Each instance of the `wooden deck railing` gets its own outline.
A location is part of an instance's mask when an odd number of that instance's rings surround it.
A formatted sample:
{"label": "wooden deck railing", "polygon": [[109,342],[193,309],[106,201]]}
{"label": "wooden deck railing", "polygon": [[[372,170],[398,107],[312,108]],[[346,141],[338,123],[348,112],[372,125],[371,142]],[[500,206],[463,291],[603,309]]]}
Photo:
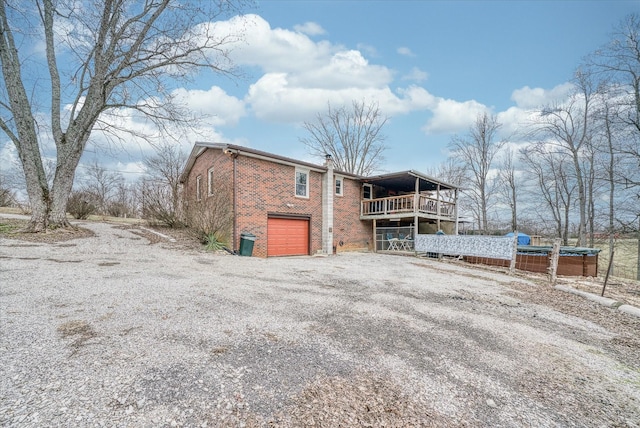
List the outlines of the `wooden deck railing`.
{"label": "wooden deck railing", "polygon": [[414,195],[404,195],[366,200],[361,201],[361,216],[379,216],[397,214],[410,214],[414,213],[436,215],[453,219],[455,216],[455,203],[442,201],[422,195],[418,195],[418,203],[416,207]]}

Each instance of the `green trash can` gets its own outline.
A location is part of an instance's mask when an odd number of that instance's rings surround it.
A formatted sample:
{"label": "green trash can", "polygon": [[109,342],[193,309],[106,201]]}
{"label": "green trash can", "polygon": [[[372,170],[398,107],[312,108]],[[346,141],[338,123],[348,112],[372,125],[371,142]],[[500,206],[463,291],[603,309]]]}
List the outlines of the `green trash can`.
{"label": "green trash can", "polygon": [[252,256],[252,253],[256,236],[250,233],[241,233],[240,238],[239,256]]}

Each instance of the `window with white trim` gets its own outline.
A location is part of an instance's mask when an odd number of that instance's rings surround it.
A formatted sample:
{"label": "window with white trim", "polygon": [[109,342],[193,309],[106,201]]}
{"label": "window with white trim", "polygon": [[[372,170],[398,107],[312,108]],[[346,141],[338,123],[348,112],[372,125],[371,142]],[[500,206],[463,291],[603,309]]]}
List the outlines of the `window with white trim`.
{"label": "window with white trim", "polygon": [[344,181],[343,177],[335,177],[335,194],[339,196],[343,196],[343,191]]}
{"label": "window with white trim", "polygon": [[200,175],[196,177],[196,200],[199,201],[202,199],[201,188],[201,179],[202,177]]}
{"label": "window with white trim", "polygon": [[295,196],[298,197],[309,198],[309,170],[296,169],[295,174]]}
{"label": "window with white trim", "polygon": [[363,199],[372,199],[373,192],[372,185],[370,184],[363,184]]}
{"label": "window with white trim", "polygon": [[207,186],[208,184],[208,196],[212,196],[214,192],[214,169],[212,166],[208,171],[207,178],[208,176]]}

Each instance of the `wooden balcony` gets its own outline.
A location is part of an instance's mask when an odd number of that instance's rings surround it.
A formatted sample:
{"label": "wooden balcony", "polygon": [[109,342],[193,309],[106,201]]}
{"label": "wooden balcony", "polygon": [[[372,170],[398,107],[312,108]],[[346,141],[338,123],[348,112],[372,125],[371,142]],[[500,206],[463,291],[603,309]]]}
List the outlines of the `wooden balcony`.
{"label": "wooden balcony", "polygon": [[386,219],[419,216],[417,217],[455,221],[456,217],[455,203],[440,200],[419,194],[406,195],[364,200],[361,201],[361,213],[360,218],[364,220],[373,219]]}

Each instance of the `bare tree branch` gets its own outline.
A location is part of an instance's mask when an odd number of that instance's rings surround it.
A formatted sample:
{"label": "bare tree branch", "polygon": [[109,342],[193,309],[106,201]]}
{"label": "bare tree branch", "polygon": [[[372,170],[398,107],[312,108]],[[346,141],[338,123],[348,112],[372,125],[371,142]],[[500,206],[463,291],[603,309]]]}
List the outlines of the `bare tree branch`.
{"label": "bare tree branch", "polygon": [[[19,8],[17,0],[0,0],[0,54],[4,91],[0,91],[0,128],[15,144],[23,166],[32,213],[31,230],[38,231],[50,226],[66,226],[66,203],[71,190],[76,169],[92,132],[99,124],[105,132],[126,130],[105,120],[107,112],[126,107],[141,113],[163,130],[169,121],[187,127],[197,124],[193,116],[187,115],[171,92],[170,79],[188,80],[193,71],[205,69],[232,76],[234,72],[227,50],[231,43],[241,40],[242,34],[221,33],[212,21],[218,17],[238,13],[248,0],[219,0],[203,2],[180,2],[172,0],[35,0],[36,11]],[[33,84],[37,102],[42,100],[37,89],[42,81],[48,82],[50,126],[57,155],[54,180],[51,186],[47,183],[40,151],[40,134],[34,117],[43,113],[27,96],[25,84]],[[34,37],[41,29],[46,52],[46,66],[31,67],[27,73],[17,44]],[[19,43],[13,36],[16,30],[21,31]],[[32,80],[33,69],[36,77]]]}
{"label": "bare tree branch", "polygon": [[315,122],[305,122],[304,127],[309,135],[299,140],[308,147],[312,155],[323,158],[329,153],[332,157],[335,165],[338,170],[364,176],[369,175],[377,170],[383,159],[383,153],[386,148],[384,142],[386,137],[381,132],[388,119],[381,112],[377,103],[373,102],[367,104],[363,101],[353,101],[350,110],[345,105],[335,110],[329,103],[327,113],[318,113]]}
{"label": "bare tree branch", "polygon": [[500,149],[504,145],[504,141],[496,141],[497,134],[502,125],[498,122],[496,117],[484,113],[477,116],[474,126],[470,127],[468,137],[454,136],[449,145],[452,151],[451,156],[458,163],[465,168],[470,179],[471,185],[467,194],[471,196],[480,229],[486,232],[488,228],[488,207],[491,196],[489,177],[489,173],[496,155]]}

